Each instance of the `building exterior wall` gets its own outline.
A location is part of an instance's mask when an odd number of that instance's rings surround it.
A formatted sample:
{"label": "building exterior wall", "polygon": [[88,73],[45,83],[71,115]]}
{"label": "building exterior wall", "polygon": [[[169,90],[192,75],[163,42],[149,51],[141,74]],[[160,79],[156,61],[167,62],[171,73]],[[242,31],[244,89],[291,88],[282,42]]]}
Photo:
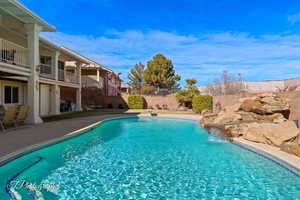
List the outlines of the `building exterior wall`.
{"label": "building exterior wall", "polygon": [[[293,79],[280,80],[268,81],[246,81],[244,82],[245,86],[245,92],[255,93],[274,92],[286,90],[289,88],[296,86],[300,86],[300,78],[297,78]],[[204,86],[199,86],[198,88],[201,93],[206,94],[207,92],[208,86]]]}
{"label": "building exterior wall", "polygon": [[282,80],[278,80],[280,81],[264,81],[256,82],[246,81],[245,83],[246,87],[246,91],[251,92],[273,92],[281,90],[285,89],[284,88],[284,81]]}
{"label": "building exterior wall", "polygon": [[292,79],[288,79],[284,81],[284,87],[287,88],[291,87],[300,86],[300,78],[296,78]]}
{"label": "building exterior wall", "polygon": [[[27,104],[27,92],[26,88],[28,84],[20,81],[6,80],[0,80],[0,104],[6,106],[18,105]],[[4,91],[5,86],[14,86],[19,88],[19,102],[14,104],[15,103],[6,104],[4,98],[5,100]]]}

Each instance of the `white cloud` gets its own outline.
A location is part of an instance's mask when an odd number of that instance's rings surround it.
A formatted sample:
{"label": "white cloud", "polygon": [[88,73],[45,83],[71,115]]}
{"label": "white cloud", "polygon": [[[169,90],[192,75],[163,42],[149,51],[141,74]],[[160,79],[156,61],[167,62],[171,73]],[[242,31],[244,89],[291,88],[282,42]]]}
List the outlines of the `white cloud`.
{"label": "white cloud", "polygon": [[166,32],[155,30],[144,32],[136,30],[130,30],[123,32],[119,32],[114,30],[110,30],[101,37],[97,37],[81,35],[72,35],[61,33],[49,33],[43,34],[46,38],[75,50],[88,57],[115,70],[123,73],[123,78],[126,78],[128,69],[136,63],[140,61],[145,63],[156,53],[163,53],[173,60],[174,66],[183,79],[191,77],[197,78],[201,84],[206,83],[210,81],[225,69],[235,73],[242,72],[245,78],[249,80],[278,79],[293,77],[299,77],[300,73],[300,35],[295,34],[285,35],[266,35],[254,37],[246,33],[235,33],[229,32],[215,33],[211,33],[199,35],[183,35],[172,32]]}
{"label": "white cloud", "polygon": [[300,13],[296,13],[288,16],[288,21],[292,24],[294,24],[300,21]]}

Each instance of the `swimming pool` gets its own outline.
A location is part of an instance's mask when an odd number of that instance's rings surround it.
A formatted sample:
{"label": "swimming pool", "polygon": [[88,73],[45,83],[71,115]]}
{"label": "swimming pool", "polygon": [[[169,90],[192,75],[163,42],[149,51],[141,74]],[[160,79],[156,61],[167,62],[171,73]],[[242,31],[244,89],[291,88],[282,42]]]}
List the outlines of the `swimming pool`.
{"label": "swimming pool", "polygon": [[26,155],[8,163],[0,168],[0,194],[1,200],[22,198],[28,200],[32,199],[69,200],[77,199],[81,200],[106,199],[177,199],[181,200],[204,199],[300,199],[300,178],[279,165],[263,157],[209,134],[194,121],[190,120],[145,117],[141,117],[110,120],[106,121],[86,133],[79,136],[39,150]]}

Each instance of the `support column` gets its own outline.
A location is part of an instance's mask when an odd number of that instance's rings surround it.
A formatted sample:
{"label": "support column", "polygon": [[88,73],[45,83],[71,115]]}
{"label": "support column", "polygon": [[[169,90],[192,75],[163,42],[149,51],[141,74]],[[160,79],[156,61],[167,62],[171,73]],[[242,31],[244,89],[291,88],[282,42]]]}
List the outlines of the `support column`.
{"label": "support column", "polygon": [[27,31],[28,51],[28,58],[30,69],[30,75],[28,78],[28,85],[27,83],[28,89],[27,88],[28,94],[28,100],[27,102],[29,107],[29,111],[27,119],[27,122],[33,124],[42,123],[42,119],[40,118],[39,111],[40,104],[39,97],[39,74],[38,69],[37,69],[40,62],[39,47],[39,37],[40,27],[36,24],[26,24]]}
{"label": "support column", "polygon": [[82,86],[81,79],[81,63],[76,63],[76,71],[77,79],[79,86],[80,87],[76,89],[76,111],[82,111],[81,96],[81,90]]}
{"label": "support column", "polygon": [[60,87],[57,85],[52,85],[51,88],[51,114],[54,115],[59,115],[60,113]]}
{"label": "support column", "polygon": [[53,74],[54,80],[58,80],[58,75],[59,71],[58,67],[59,55],[60,55],[59,51],[55,51],[52,56],[52,64]]}
{"label": "support column", "polygon": [[97,70],[97,72],[96,77],[97,75],[96,79],[99,84],[100,78],[100,73],[98,68]]}

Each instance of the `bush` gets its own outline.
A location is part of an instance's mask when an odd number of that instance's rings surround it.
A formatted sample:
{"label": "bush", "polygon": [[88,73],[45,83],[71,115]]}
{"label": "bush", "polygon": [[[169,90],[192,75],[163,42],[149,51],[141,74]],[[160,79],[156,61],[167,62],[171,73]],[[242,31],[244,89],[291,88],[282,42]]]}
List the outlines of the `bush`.
{"label": "bush", "polygon": [[146,102],[143,96],[141,95],[129,95],[128,98],[128,107],[131,109],[144,109],[146,106]]}
{"label": "bush", "polygon": [[201,113],[204,109],[212,110],[213,108],[213,101],[212,96],[208,95],[195,95],[193,98],[192,103],[192,107],[193,111],[197,113]]}

